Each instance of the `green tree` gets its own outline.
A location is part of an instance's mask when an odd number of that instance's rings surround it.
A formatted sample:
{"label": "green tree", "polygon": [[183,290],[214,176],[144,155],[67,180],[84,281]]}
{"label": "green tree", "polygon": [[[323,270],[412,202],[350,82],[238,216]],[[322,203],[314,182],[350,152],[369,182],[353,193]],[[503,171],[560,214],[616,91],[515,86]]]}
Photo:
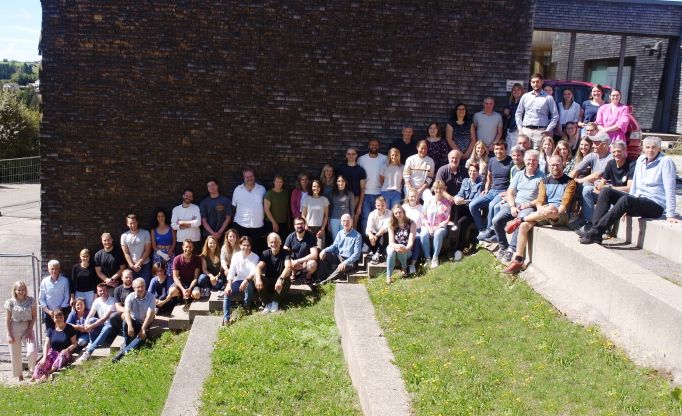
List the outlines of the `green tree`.
{"label": "green tree", "polygon": [[36,110],[29,109],[24,103],[20,102],[16,94],[0,92],[0,158],[11,158],[33,156],[38,154],[39,150],[39,137],[40,113]]}

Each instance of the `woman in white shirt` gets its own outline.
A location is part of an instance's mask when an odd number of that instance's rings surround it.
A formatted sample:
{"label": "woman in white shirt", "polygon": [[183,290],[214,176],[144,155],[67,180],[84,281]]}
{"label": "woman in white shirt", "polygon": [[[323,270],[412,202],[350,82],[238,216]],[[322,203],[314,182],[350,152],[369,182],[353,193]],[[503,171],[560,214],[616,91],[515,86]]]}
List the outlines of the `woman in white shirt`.
{"label": "woman in white shirt", "polygon": [[231,303],[231,294],[240,292],[244,293],[244,306],[247,310],[251,308],[253,294],[255,287],[254,280],[259,259],[258,255],[252,252],[252,240],[247,236],[240,237],[240,251],[233,254],[230,262],[223,302],[223,325],[227,325],[230,323]]}

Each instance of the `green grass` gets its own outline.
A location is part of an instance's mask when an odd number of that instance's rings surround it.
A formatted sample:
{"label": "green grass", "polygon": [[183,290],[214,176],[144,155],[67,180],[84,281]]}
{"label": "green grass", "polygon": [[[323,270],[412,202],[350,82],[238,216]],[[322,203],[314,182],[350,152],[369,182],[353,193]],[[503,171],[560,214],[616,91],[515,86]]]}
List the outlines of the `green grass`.
{"label": "green grass", "polygon": [[570,322],[525,283],[510,280],[495,269],[494,260],[488,252],[481,252],[457,264],[446,263],[435,271],[414,279],[400,280],[388,288],[381,278],[370,281],[368,287],[380,321],[412,398],[413,411],[418,415],[470,415],[475,414],[528,415],[606,415],[647,414],[664,415],[681,413],[680,390],[671,388],[670,382],[649,369],[637,367],[595,328],[585,328]]}
{"label": "green grass", "polygon": [[19,387],[0,386],[0,415],[157,415],[161,413],[171,384],[174,373],[187,337],[186,333],[175,335],[166,332],[151,348],[144,348],[127,356],[118,363],[114,364],[108,359],[91,359],[82,366],[69,368],[57,376],[55,380],[36,385],[26,385]]}
{"label": "green grass", "polygon": [[239,319],[236,323],[220,332],[213,355],[213,371],[204,384],[201,415],[347,415],[360,414],[359,404],[346,368],[333,315],[333,289],[327,289],[317,301],[289,307],[285,313],[263,316],[257,314]]}

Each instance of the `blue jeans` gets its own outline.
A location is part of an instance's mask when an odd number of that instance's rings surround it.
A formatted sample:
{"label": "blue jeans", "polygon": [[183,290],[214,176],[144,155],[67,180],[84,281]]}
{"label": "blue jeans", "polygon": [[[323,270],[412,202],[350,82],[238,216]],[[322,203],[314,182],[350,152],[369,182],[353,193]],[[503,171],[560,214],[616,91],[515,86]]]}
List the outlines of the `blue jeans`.
{"label": "blue jeans", "polygon": [[397,252],[389,245],[386,250],[387,256],[387,277],[390,277],[392,275],[394,268],[396,264],[396,260],[398,260],[402,266],[403,270],[406,270],[408,265],[408,258],[411,257],[411,251],[408,251],[400,253]]}
{"label": "blue jeans", "polygon": [[[518,228],[512,235],[511,245],[508,241],[504,230],[507,222],[515,218],[512,216],[510,206],[506,203],[495,216],[492,221],[496,236],[497,236],[500,249],[506,249],[510,247],[515,250],[516,246],[516,241],[518,232]],[[535,207],[529,208],[519,211],[518,217],[522,218],[535,211]]]}
{"label": "blue jeans", "polygon": [[438,259],[444,240],[448,232],[447,228],[439,228],[435,230],[433,237],[433,255],[431,255],[431,237],[427,227],[422,227],[419,237],[421,242],[421,245],[425,258]]}
{"label": "blue jeans", "polygon": [[[249,281],[247,287],[244,292],[244,304],[246,308],[250,307],[252,302],[255,285],[253,281]],[[223,304],[223,317],[225,321],[229,321],[231,312],[231,302],[232,304],[231,296],[224,295]],[[240,285],[242,284],[243,280],[237,280],[232,282],[231,286],[233,294],[238,293]]]}
{"label": "blue jeans", "polygon": [[396,204],[400,204],[401,200],[401,194],[399,191],[389,190],[387,191],[382,191],[381,194],[385,199],[386,201],[386,205],[389,210]]}
{"label": "blue jeans", "polygon": [[87,352],[91,354],[97,348],[101,347],[110,341],[115,335],[115,329],[111,325],[109,320],[104,325],[90,332],[90,344],[88,348],[87,347]]}
{"label": "blue jeans", "polygon": [[75,298],[83,298],[85,299],[86,309],[90,309],[94,300],[96,296],[94,291],[83,292],[79,291],[75,291]]}
{"label": "blue jeans", "polygon": [[410,262],[415,264],[422,252],[421,247],[420,232],[421,228],[416,230],[416,235],[414,240],[412,250],[411,249]]}
{"label": "blue jeans", "polygon": [[201,288],[208,288],[212,290],[220,290],[224,289],[225,285],[225,281],[223,275],[219,275],[215,285],[212,285],[209,276],[203,273],[201,273],[198,279],[197,285]]}
{"label": "blue jeans", "polygon": [[373,195],[365,194],[363,199],[362,212],[361,210],[360,226],[357,228],[364,231],[366,226],[369,214],[375,209],[375,202],[379,194]]}
{"label": "blue jeans", "polygon": [[597,194],[593,193],[594,188],[593,184],[583,182],[581,192],[582,216],[584,221],[592,222],[592,218],[594,213],[594,209],[597,197]]}
{"label": "blue jeans", "polygon": [[135,278],[142,277],[145,281],[145,288],[148,289],[151,281],[152,275],[152,265],[151,261],[150,261],[143,265],[142,266],[139,272],[133,272],[133,277]]}
{"label": "blue jeans", "polygon": [[502,190],[490,190],[484,195],[479,195],[470,202],[469,207],[474,223],[478,231],[482,231],[486,228],[481,215],[481,209],[488,208],[488,221],[487,226],[489,227],[491,224],[493,208],[496,202],[492,201],[499,201],[498,195],[502,193]]}

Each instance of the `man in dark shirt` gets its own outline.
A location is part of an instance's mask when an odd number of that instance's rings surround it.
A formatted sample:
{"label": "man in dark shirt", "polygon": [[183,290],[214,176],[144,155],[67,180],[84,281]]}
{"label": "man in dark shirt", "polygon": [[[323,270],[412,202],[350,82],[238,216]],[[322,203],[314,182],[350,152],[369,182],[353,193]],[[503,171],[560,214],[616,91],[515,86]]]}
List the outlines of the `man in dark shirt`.
{"label": "man in dark shirt", "polygon": [[454,201],[454,196],[459,192],[462,182],[468,176],[464,171],[460,169],[460,161],[462,154],[459,150],[453,149],[448,154],[448,164],[440,167],[437,172],[435,180],[442,180],[446,186],[446,190],[449,195],[449,198]]}
{"label": "man in dark shirt", "polygon": [[[492,218],[493,208],[502,198],[510,183],[510,172],[513,164],[511,157],[507,155],[507,146],[505,141],[499,141],[493,144],[493,150],[495,157],[489,160],[488,171],[485,181],[484,188],[479,196],[473,199],[469,205],[469,208],[476,227],[479,232],[478,239],[480,240],[490,237],[495,233],[492,229]],[[488,209],[488,214],[487,223],[484,222],[481,214],[481,210]]]}
{"label": "man in dark shirt", "polygon": [[317,239],[310,231],[305,230],[305,219],[299,217],[294,220],[294,225],[295,231],[290,234],[287,238],[284,245],[284,249],[290,252],[291,265],[292,271],[292,279],[305,276],[306,283],[311,284],[313,281],[313,275],[317,270],[317,261],[319,253],[319,249],[317,246]]}
{"label": "man in dark shirt", "polygon": [[200,203],[201,220],[203,228],[202,233],[203,242],[210,234],[219,241],[222,241],[223,234],[227,229],[232,219],[233,213],[231,200],[227,197],[220,194],[218,182],[215,178],[210,178],[207,182],[207,189],[209,193]]}
{"label": "man in dark shirt", "polygon": [[106,232],[101,235],[101,240],[103,248],[96,253],[93,259],[95,267],[95,271],[98,277],[111,288],[118,286],[121,282],[121,276],[126,264],[125,260],[121,251],[114,248],[112,237],[110,233]]}
{"label": "man in dark shirt", "polygon": [[598,194],[601,189],[606,186],[624,192],[629,192],[633,177],[635,164],[631,161],[627,160],[627,152],[625,143],[621,141],[614,141],[610,147],[610,151],[613,158],[607,163],[601,179],[596,179],[594,192]]}
{"label": "man in dark shirt", "polygon": [[196,300],[201,297],[200,289],[198,285],[198,279],[202,263],[200,258],[194,254],[194,242],[190,239],[186,239],[183,243],[183,253],[175,257],[173,261],[173,279],[175,283],[168,296],[173,297],[179,292],[180,298],[184,299],[186,310],[192,298]]}
{"label": "man in dark shirt", "polygon": [[269,248],[262,252],[258,266],[258,272],[255,278],[255,286],[258,291],[261,300],[265,306],[262,312],[264,314],[278,311],[284,293],[288,291],[291,284],[291,263],[289,259],[289,252],[282,249],[282,241],[278,234],[273,232],[268,235],[267,242]]}
{"label": "man in dark shirt", "polygon": [[417,154],[417,141],[413,139],[413,127],[407,126],[402,129],[402,137],[394,140],[391,145],[391,148],[397,148],[400,152],[401,163],[404,163],[406,159],[410,156]]}
{"label": "man in dark shirt", "polygon": [[122,274],[122,284],[115,289],[114,294],[115,303],[114,308],[115,308],[110,318],[110,324],[115,334],[121,331],[122,327],[125,299],[127,295],[133,292],[132,281],[133,283],[133,272],[129,269],[125,269]]}
{"label": "man in dark shirt", "polygon": [[347,186],[352,192],[355,198],[355,213],[352,213],[355,225],[359,223],[358,221],[362,208],[364,195],[364,191],[366,179],[366,173],[364,169],[357,164],[358,154],[357,148],[347,148],[346,155],[347,162],[338,166],[336,169],[337,174],[344,176],[347,182]]}

